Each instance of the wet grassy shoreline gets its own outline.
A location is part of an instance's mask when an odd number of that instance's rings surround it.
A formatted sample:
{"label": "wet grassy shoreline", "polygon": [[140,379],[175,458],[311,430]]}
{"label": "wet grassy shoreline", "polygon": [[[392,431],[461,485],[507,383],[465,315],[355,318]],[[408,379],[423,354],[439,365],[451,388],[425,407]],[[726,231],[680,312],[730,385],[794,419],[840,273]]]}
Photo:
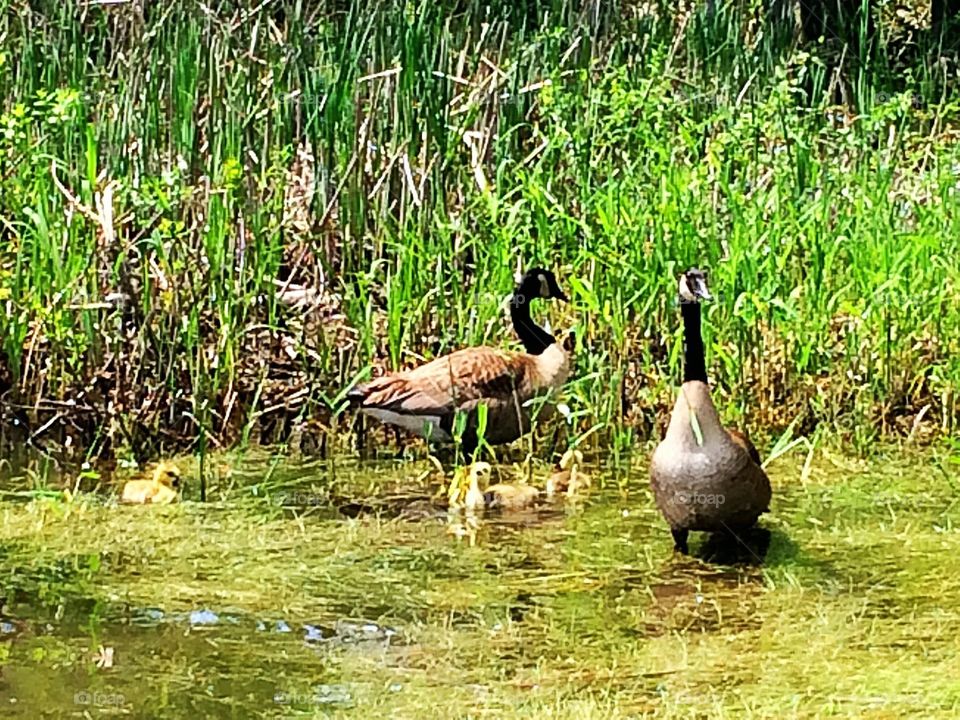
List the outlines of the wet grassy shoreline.
{"label": "wet grassy shoreline", "polygon": [[747,8],[722,4],[712,14],[664,3],[609,3],[596,17],[567,0],[553,0],[528,13],[510,3],[467,3],[448,17],[438,6],[385,2],[373,6],[274,2],[243,10],[231,2],[157,4],[3,3],[0,10],[0,264],[0,433],[18,443],[29,437],[53,453],[143,459],[169,453],[295,441],[336,454],[353,418],[342,413],[344,392],[358,377],[412,364],[468,344],[513,344],[503,304],[519,264],[555,268],[572,303],[547,311],[553,328],[575,328],[578,357],[568,392],[578,436],[592,429],[598,446],[626,449],[654,432],[679,373],[675,273],[695,263],[709,269],[715,295],[705,326],[710,373],[726,415],[776,436],[794,421],[797,433],[840,435],[864,452],[875,439],[950,435],[957,421],[958,252],[955,57],[946,47],[918,45],[907,68],[892,50],[910,29],[883,15],[876,56],[858,65],[830,44],[790,37]]}
{"label": "wet grassy shoreline", "polygon": [[[615,474],[596,468],[596,491],[576,507],[549,507],[523,516],[487,515],[472,544],[452,533],[444,511],[410,518],[389,511],[346,516],[325,504],[284,507],[276,499],[319,496],[330,477],[324,463],[276,466],[273,496],[252,492],[271,467],[268,457],[235,458],[234,488],[219,502],[127,509],[99,499],[3,501],[0,541],[6,596],[0,619],[0,701],[18,717],[66,717],[83,709],[106,715],[121,695],[123,711],[133,717],[181,717],[195,713],[243,717],[413,717],[432,706],[450,717],[825,717],[951,717],[960,707],[960,688],[951,669],[957,661],[960,618],[956,484],[949,453],[904,452],[891,448],[872,461],[819,452],[805,481],[796,457],[776,460],[768,470],[775,489],[772,512],[760,522],[771,535],[765,558],[731,565],[701,559],[705,537],[692,541],[693,558],[678,558],[650,498],[643,464]],[[360,501],[435,489],[430,482],[411,488],[419,463],[340,461],[337,494]],[[114,648],[114,667],[96,667],[100,646]]]}

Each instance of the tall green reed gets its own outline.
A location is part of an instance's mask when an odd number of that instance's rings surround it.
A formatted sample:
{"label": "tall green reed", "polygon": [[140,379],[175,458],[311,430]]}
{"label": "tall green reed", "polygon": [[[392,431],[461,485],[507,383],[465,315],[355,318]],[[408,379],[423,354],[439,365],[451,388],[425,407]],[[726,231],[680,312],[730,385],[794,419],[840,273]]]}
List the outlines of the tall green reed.
{"label": "tall green reed", "polygon": [[[164,426],[176,436],[228,442],[296,390],[288,373],[305,372],[308,391],[291,413],[342,411],[342,386],[371,362],[391,369],[471,343],[502,343],[508,335],[502,302],[518,265],[553,265],[571,290],[573,308],[545,308],[555,326],[577,324],[577,372],[570,386],[578,433],[600,424],[619,451],[652,434],[678,375],[680,338],[673,277],[689,263],[710,267],[718,298],[707,323],[711,371],[729,413],[780,429],[799,417],[804,431],[823,423],[865,445],[873,431],[895,431],[929,403],[940,426],[950,430],[956,418],[956,312],[955,226],[956,152],[943,135],[956,115],[945,73],[921,54],[910,76],[897,75],[881,56],[862,56],[845,68],[816,43],[802,46],[782,28],[729,2],[685,15],[664,4],[603,6],[555,0],[528,6],[468,2],[447,13],[430,3],[209,5],[178,1],[152,8],[0,5],[2,115],[0,287],[8,307],[0,326],[6,362],[20,381],[23,404],[74,397],[99,373],[125,394],[117,443],[140,424],[148,438]],[[290,224],[291,168],[303,147],[313,160],[307,229]],[[278,300],[278,283],[323,289],[319,303],[344,317],[314,322]],[[55,185],[49,166],[81,205],[92,209],[113,180],[114,240]],[[857,119],[838,119],[832,84],[840,72]]]}

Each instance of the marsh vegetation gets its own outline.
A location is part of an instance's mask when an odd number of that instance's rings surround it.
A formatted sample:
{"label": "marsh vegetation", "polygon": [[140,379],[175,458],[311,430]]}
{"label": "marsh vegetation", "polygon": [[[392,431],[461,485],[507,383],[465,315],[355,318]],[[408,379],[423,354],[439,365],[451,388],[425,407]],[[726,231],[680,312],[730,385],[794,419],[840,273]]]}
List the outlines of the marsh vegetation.
{"label": "marsh vegetation", "polygon": [[575,328],[578,359],[570,384],[575,429],[619,453],[654,434],[658,413],[670,407],[679,354],[670,289],[675,272],[697,261],[710,268],[717,301],[709,312],[708,356],[725,412],[738,419],[753,400],[751,424],[777,435],[793,421],[798,432],[839,435],[859,452],[877,437],[950,433],[957,419],[958,253],[955,55],[925,28],[924,9],[892,16],[883,9],[862,57],[843,52],[836,37],[806,38],[753,5],[629,3],[462,3],[449,10],[432,4],[266,2],[250,8],[173,0],[160,4],[1,3],[0,17],[0,285],[4,432],[58,451],[141,459],[164,451],[290,441],[343,449],[345,391],[357,379],[481,342],[502,344],[508,336],[505,300],[519,264],[543,263],[567,279],[571,304],[549,311],[553,328]]}

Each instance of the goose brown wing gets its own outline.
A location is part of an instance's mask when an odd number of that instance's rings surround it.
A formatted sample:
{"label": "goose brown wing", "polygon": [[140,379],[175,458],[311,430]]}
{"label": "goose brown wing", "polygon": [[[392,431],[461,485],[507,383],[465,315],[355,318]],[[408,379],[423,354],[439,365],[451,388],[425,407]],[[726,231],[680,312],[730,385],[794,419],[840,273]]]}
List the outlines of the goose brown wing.
{"label": "goose brown wing", "polygon": [[745,483],[750,488],[749,492],[761,507],[763,512],[768,512],[772,493],[770,482],[762,467],[762,462],[759,452],[746,434],[736,429],[728,429],[728,433],[731,439],[747,453],[753,464],[747,464],[740,482]]}
{"label": "goose brown wing", "polygon": [[474,406],[481,400],[496,400],[510,398],[515,390],[522,396],[530,386],[528,369],[523,356],[487,347],[476,347],[458,351],[436,359],[412,370],[386,375],[354,390],[351,394],[365,408],[376,408],[404,414],[425,415],[443,415],[452,413],[465,405]]}
{"label": "goose brown wing", "polygon": [[745,450],[756,465],[762,465],[762,461],[759,453],[755,446],[743,432],[735,429],[729,429],[728,433],[733,441]]}
{"label": "goose brown wing", "polygon": [[759,464],[752,464],[748,463],[742,475],[739,479],[740,483],[745,485],[750,495],[752,501],[761,512],[768,512],[772,495],[772,488],[768,477]]}

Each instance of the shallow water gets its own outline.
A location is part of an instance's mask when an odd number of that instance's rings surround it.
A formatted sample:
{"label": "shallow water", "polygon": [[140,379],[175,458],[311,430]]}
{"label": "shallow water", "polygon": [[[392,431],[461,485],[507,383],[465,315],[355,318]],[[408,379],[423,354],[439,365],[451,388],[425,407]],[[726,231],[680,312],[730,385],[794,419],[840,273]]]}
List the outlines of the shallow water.
{"label": "shallow water", "polygon": [[476,528],[433,507],[428,498],[439,485],[417,480],[425,462],[279,464],[270,457],[217,460],[209,502],[156,508],[116,506],[107,487],[70,501],[36,495],[37,479],[8,471],[2,485],[9,493],[1,504],[0,561],[5,596],[0,618],[0,714],[5,717],[398,717],[770,717],[943,718],[960,716],[960,570],[956,465],[936,455],[892,456],[869,464],[820,454],[806,483],[801,481],[800,462],[778,460],[768,469],[776,492],[772,511],[748,548],[729,549],[694,535],[691,558],[673,556],[670,536],[652,505],[643,466],[619,473],[595,471],[594,490],[582,502],[513,515],[487,515]]}

